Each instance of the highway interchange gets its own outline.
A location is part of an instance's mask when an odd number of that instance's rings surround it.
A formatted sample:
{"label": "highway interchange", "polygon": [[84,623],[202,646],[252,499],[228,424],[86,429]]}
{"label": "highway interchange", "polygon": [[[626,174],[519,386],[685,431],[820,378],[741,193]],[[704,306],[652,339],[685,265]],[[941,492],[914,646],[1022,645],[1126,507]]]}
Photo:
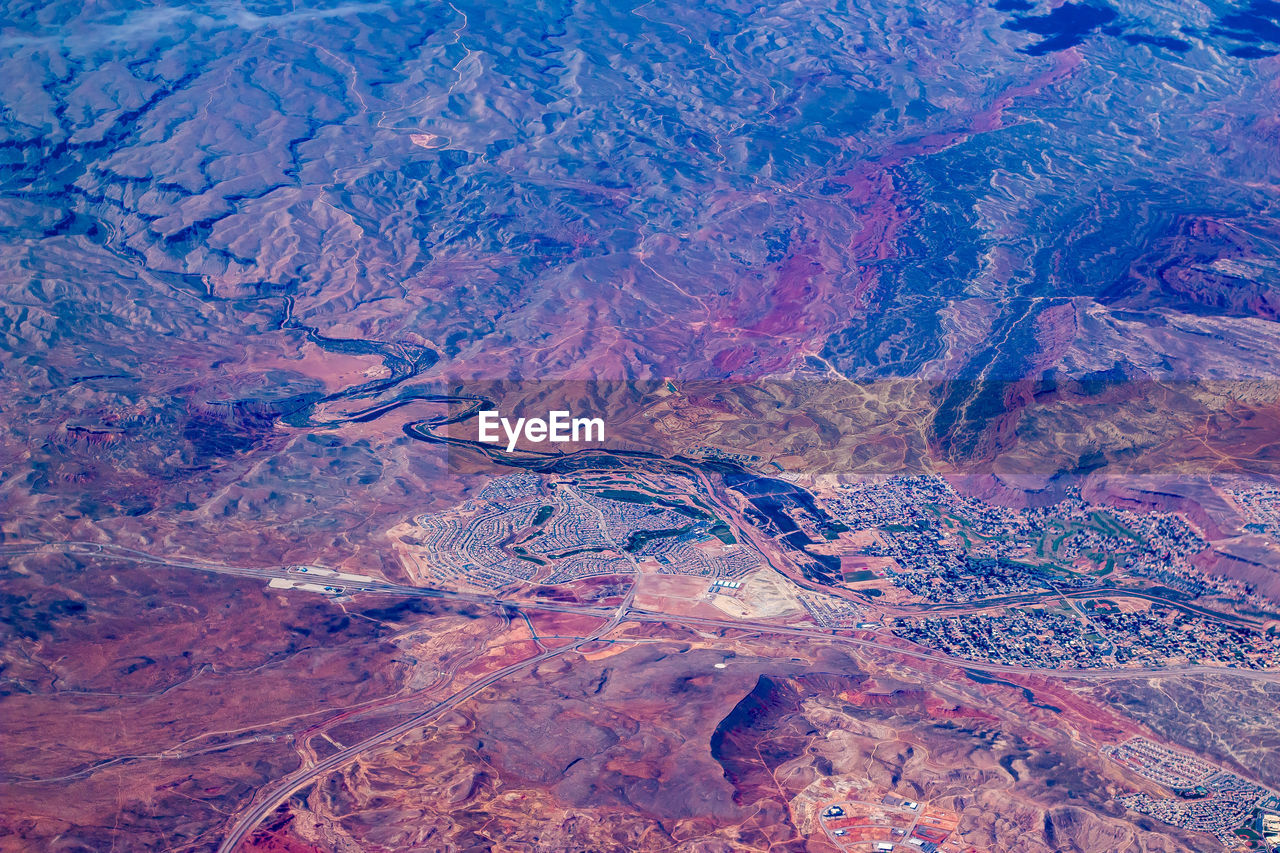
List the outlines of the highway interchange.
{"label": "highway interchange", "polygon": [[[231,853],[283,802],[316,779],[362,754],[440,716],[502,679],[600,640],[625,622],[659,623],[701,629],[723,629],[808,638],[841,645],[865,648],[971,671],[1093,681],[1150,676],[1226,674],[1256,681],[1280,683],[1280,672],[1193,665],[1156,668],[1100,668],[1048,669],[996,664],[954,658],[897,640],[896,645],[845,632],[812,629],[748,619],[722,619],[670,614],[633,607],[634,586],[617,607],[512,598],[404,585],[381,581],[364,582],[330,581],[342,584],[343,593],[428,598],[461,604],[504,609],[528,621],[526,611],[560,612],[599,617],[605,621],[594,631],[563,646],[547,649],[529,627],[540,652],[487,674],[412,717],[299,770],[259,793],[250,809],[238,817],[219,849],[219,853]],[[323,577],[303,575],[296,567],[248,568],[186,558],[169,558],[122,546],[101,543],[67,542],[23,545],[0,545],[0,556],[55,552],[85,557],[127,560],[137,563],[223,574],[269,583],[272,579],[324,581]]]}
{"label": "highway interchange", "polygon": [[[803,628],[759,620],[681,616],[627,606],[626,621],[674,624],[703,628],[744,630],[783,635],[809,637],[839,644],[870,648],[918,659],[977,671],[1097,680],[1161,675],[1226,674],[1253,680],[1280,683],[1280,671],[1265,671],[1216,666],[1190,665],[1150,668],[1107,667],[1062,669],[1026,667],[968,660],[935,653],[900,641],[901,645],[875,641],[837,631]],[[0,545],[0,554],[30,553],[40,550],[125,559],[141,563],[196,570],[256,579],[266,582],[275,579],[298,581],[305,577],[287,567],[265,568],[246,568],[184,558],[167,558],[120,546],[87,542],[65,542],[37,545]],[[363,593],[404,597],[420,597],[481,606],[510,608],[518,612],[527,610],[570,613],[609,618],[617,616],[616,608],[532,599],[521,599],[378,582],[343,583],[344,594]]]}

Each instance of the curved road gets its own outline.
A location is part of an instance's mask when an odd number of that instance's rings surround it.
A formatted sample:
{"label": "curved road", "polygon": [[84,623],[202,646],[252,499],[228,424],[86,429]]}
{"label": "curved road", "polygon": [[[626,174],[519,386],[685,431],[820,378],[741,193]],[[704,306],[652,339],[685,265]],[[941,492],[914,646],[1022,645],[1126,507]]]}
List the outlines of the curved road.
{"label": "curved road", "polygon": [[953,615],[966,615],[974,610],[997,606],[1033,604],[1052,598],[1096,598],[1108,596],[1118,598],[1137,598],[1231,625],[1237,625],[1257,629],[1263,626],[1263,621],[1235,614],[1225,614],[1190,603],[1177,601],[1140,590],[1127,589],[1120,587],[1096,587],[1090,588],[998,597],[967,602],[962,606],[945,603],[909,607],[897,606],[904,614]]}
{"label": "curved road", "polygon": [[[513,599],[380,582],[337,582],[349,592],[441,599],[458,603],[510,607],[523,616],[523,610],[567,612],[609,619],[597,631],[561,648],[549,650],[490,673],[415,716],[355,744],[315,764],[291,774],[264,792],[261,801],[237,820],[218,853],[233,853],[243,840],[284,801],[316,779],[365,752],[447,712],[499,680],[602,638],[625,620],[804,637],[840,644],[868,648],[939,664],[981,672],[1087,680],[1103,680],[1172,675],[1228,675],[1280,684],[1280,672],[1191,665],[1161,668],[1114,668],[1044,669],[967,660],[934,653],[922,647],[908,647],[822,630],[781,625],[767,622],[683,616],[632,608],[634,584],[618,608]],[[263,581],[279,578],[299,581],[304,577],[283,567],[271,569],[242,568],[189,559],[168,559],[126,547],[90,542],[65,542],[36,545],[0,545],[0,554],[32,553],[42,550],[126,559],[141,563],[219,573]]]}
{"label": "curved road", "polygon": [[407,732],[455,707],[490,685],[516,672],[580,647],[601,638],[619,625],[627,615],[634,593],[634,586],[610,621],[588,636],[569,645],[543,653],[507,666],[479,679],[418,715],[361,741],[313,765],[288,776],[268,790],[263,800],[237,821],[228,835],[218,849],[218,853],[232,853],[247,836],[270,814],[291,796],[319,777],[357,757],[359,754]]}
{"label": "curved road", "polygon": [[[932,652],[921,646],[912,647],[885,643],[839,634],[834,631],[795,627],[759,621],[676,616],[658,611],[633,609],[628,606],[626,615],[630,620],[750,631],[808,637],[842,644],[876,649],[917,659],[985,672],[1096,680],[1167,675],[1230,675],[1253,680],[1280,683],[1280,670],[1256,670],[1218,666],[1186,665],[1163,668],[1132,668],[1110,667],[1068,669],[1041,668],[999,664],[953,657]],[[0,554],[29,553],[41,550],[51,550],[88,555],[115,556],[143,563],[213,572],[265,581],[275,578],[301,581],[303,577],[284,568],[256,569],[229,566],[187,559],[174,560],[119,546],[88,542],[65,542],[39,545],[0,545]],[[564,612],[608,618],[618,614],[613,608],[534,600],[523,600],[382,582],[353,584],[343,581],[346,591],[386,595],[433,598],[483,606],[505,606],[518,610]]]}

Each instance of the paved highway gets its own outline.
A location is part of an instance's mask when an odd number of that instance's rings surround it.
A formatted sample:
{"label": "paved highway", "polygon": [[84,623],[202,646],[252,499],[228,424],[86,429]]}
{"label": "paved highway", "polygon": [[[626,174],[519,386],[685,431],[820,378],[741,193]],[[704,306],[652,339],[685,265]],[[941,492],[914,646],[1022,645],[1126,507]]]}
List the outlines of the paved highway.
{"label": "paved highway", "polygon": [[1227,624],[1259,629],[1265,624],[1262,620],[1234,614],[1226,614],[1185,602],[1176,601],[1151,593],[1119,587],[1094,587],[1074,590],[1054,590],[1050,592],[1023,594],[978,600],[958,605],[949,603],[909,606],[898,605],[896,609],[905,614],[925,614],[932,616],[965,615],[988,607],[1022,605],[1039,603],[1051,598],[1136,598],[1163,605],[1191,614]]}
{"label": "paved highway", "polygon": [[[1039,668],[1000,664],[957,658],[928,651],[924,648],[884,643],[823,630],[790,626],[760,621],[677,616],[661,612],[628,608],[627,618],[632,621],[657,622],[707,628],[732,629],[812,638],[840,644],[876,649],[917,659],[985,672],[1096,680],[1167,675],[1230,675],[1257,681],[1280,683],[1280,671],[1255,670],[1217,666],[1185,665],[1163,668],[1131,668],[1109,667],[1066,669]],[[39,545],[0,545],[0,554],[25,553],[46,550],[93,556],[112,556],[142,563],[198,570],[268,581],[274,578],[322,583],[329,579],[319,576],[310,577],[289,571],[287,567],[252,569],[188,559],[169,559],[125,547],[89,542],[64,542]],[[617,615],[615,608],[535,600],[526,600],[402,585],[385,582],[351,584],[343,582],[345,592],[432,598],[481,606],[582,614],[608,618]]]}
{"label": "paved highway", "polygon": [[421,713],[292,774],[262,792],[256,804],[238,820],[219,848],[219,853],[231,853],[284,801],[319,777],[351,761],[359,755],[440,716],[503,678],[601,639],[625,621],[659,623],[709,629],[727,629],[807,638],[843,645],[875,649],[920,660],[982,672],[1073,679],[1101,680],[1152,676],[1221,674],[1280,683],[1280,672],[1201,666],[1134,669],[1118,668],[1042,669],[965,660],[931,652],[921,647],[906,647],[822,630],[755,621],[675,615],[633,607],[634,585],[618,608],[557,602],[523,600],[402,585],[379,581],[350,583],[323,576],[308,576],[282,567],[259,569],[231,566],[187,558],[171,559],[120,546],[88,542],[65,542],[36,545],[0,545],[0,555],[48,551],[131,560],[139,563],[217,573],[269,582],[272,578],[341,584],[346,592],[433,598],[479,606],[511,608],[529,622],[525,609],[592,615],[608,619],[598,630],[564,647],[548,650],[485,675]]}
{"label": "paved highway", "polygon": [[291,796],[317,778],[345,764],[364,752],[399,736],[441,715],[487,687],[509,675],[578,648],[601,638],[617,627],[627,615],[634,593],[634,586],[610,620],[593,633],[567,646],[551,650],[507,666],[479,679],[418,715],[342,750],[310,767],[297,771],[266,791],[260,802],[238,820],[219,848],[219,853],[232,853],[247,836],[270,814]]}

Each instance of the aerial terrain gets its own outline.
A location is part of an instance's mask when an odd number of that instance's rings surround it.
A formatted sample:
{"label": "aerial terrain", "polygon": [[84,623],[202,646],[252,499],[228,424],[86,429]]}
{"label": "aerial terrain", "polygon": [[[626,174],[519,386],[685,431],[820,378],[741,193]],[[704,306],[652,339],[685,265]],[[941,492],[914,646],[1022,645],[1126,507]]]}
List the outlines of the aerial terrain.
{"label": "aerial terrain", "polygon": [[174,4],[6,2],[0,15],[0,794],[0,852],[815,851],[822,853],[1163,853],[1280,850],[1280,5],[1272,0],[928,0],[924,2],[221,2]]}

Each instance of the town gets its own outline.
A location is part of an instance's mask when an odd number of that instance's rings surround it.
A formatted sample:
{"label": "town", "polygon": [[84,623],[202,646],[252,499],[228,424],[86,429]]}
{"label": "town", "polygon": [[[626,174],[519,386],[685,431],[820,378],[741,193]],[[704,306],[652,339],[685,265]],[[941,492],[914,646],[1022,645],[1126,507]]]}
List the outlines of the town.
{"label": "town", "polygon": [[1126,600],[1123,608],[1111,601],[1084,600],[1077,609],[1064,604],[1058,608],[1034,607],[934,618],[900,618],[893,625],[895,635],[957,657],[986,662],[1046,669],[1101,667],[1146,667],[1182,664],[1211,665],[1257,670],[1280,668],[1280,633],[1238,627],[1169,607]]}
{"label": "town", "polygon": [[[965,660],[1040,669],[1117,668],[1202,665],[1258,670],[1280,668],[1280,632],[1254,621],[1144,594],[1142,586],[1116,587],[1119,574],[1207,585],[1204,576],[1179,562],[1204,547],[1204,540],[1179,516],[1100,509],[1075,497],[1049,509],[1013,510],[958,495],[941,477],[913,477],[842,489],[827,504],[851,531],[834,535],[857,537],[861,557],[883,561],[883,569],[845,575],[861,579],[840,595],[796,588],[793,599],[815,624],[828,630],[887,630],[900,638]],[[735,583],[764,563],[761,554],[692,494],[630,474],[579,475],[577,479],[547,477],[524,471],[495,479],[471,499],[442,512],[422,516],[392,531],[405,565],[418,582],[443,587],[495,591],[519,585],[559,585],[596,578],[642,574],[691,576]],[[895,599],[871,597],[877,583],[899,591]],[[739,588],[725,584],[710,589],[735,595]]]}
{"label": "town", "polygon": [[[1181,515],[1164,512],[1142,513],[1090,503],[1072,489],[1065,500],[1048,507],[1013,509],[960,495],[940,476],[914,476],[838,487],[826,505],[863,542],[859,554],[889,561],[884,573],[888,582],[924,602],[969,601],[1059,591],[1085,590],[1127,582],[1137,587],[1157,587],[1190,599],[1214,595],[1264,611],[1274,610],[1277,604],[1259,595],[1253,585],[1204,573],[1191,560],[1209,545]],[[1280,497],[1260,488],[1241,499],[1263,517],[1268,507],[1280,507]]]}
{"label": "town", "polygon": [[1258,485],[1248,489],[1231,490],[1229,494],[1241,508],[1249,520],[1244,526],[1250,532],[1267,535],[1280,541],[1280,487]]}
{"label": "town", "polygon": [[[1200,759],[1141,738],[1134,738],[1124,743],[1104,748],[1102,754],[1131,771],[1168,789],[1173,796],[1159,799],[1138,791],[1119,800],[1129,809],[1184,829],[1213,834],[1230,850],[1239,847],[1241,828],[1257,819],[1260,824],[1276,813],[1265,806],[1278,804],[1275,793]],[[1256,814],[1261,806],[1269,815]]]}
{"label": "town", "polygon": [[722,579],[740,578],[762,562],[756,550],[735,540],[727,526],[699,506],[661,496],[631,481],[625,489],[612,482],[591,484],[546,480],[527,472],[501,477],[491,482],[476,497],[442,513],[422,516],[396,530],[405,564],[419,581],[438,585],[495,590],[518,584],[556,585],[593,577],[634,574],[641,571]]}

